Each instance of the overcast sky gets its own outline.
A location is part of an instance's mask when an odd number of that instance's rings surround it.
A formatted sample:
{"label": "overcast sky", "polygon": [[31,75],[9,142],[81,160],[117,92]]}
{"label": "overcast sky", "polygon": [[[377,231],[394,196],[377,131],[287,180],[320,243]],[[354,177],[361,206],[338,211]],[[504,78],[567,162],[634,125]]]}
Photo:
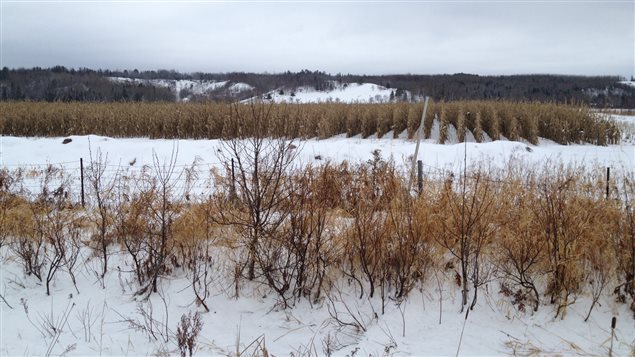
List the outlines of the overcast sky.
{"label": "overcast sky", "polygon": [[483,74],[545,73],[574,74],[616,74],[629,77],[635,73],[635,11],[633,1],[609,2],[568,1],[428,2],[406,1],[362,2],[241,2],[91,2],[31,2],[1,0],[2,66],[15,67],[54,66],[124,69],[174,69],[182,71],[226,72],[231,71],[278,72],[306,69],[359,74],[418,73],[424,74],[461,72]]}

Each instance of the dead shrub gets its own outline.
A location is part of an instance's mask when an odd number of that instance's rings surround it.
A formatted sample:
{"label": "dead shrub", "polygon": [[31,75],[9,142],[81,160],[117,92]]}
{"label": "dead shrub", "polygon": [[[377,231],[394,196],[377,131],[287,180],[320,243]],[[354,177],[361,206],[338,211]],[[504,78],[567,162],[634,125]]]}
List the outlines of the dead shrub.
{"label": "dead shrub", "polygon": [[387,270],[386,274],[390,281],[390,285],[394,287],[394,298],[399,300],[407,297],[414,287],[416,283],[425,281],[428,271],[437,259],[438,250],[433,239],[435,221],[433,213],[429,203],[431,198],[423,196],[413,197],[406,191],[401,191],[396,194],[389,207],[387,224],[388,228],[388,234],[386,247],[387,251],[387,259],[383,269]]}
{"label": "dead shrub", "polygon": [[203,325],[199,313],[192,314],[190,311],[187,315],[183,314],[176,330],[176,334],[177,342],[181,356],[183,357],[188,356],[193,356],[197,343],[198,336],[202,329]]}
{"label": "dead shrub", "polygon": [[[540,230],[540,237],[545,242],[548,261],[547,275],[549,279],[546,294],[550,296],[550,302],[557,305],[556,318],[569,305],[575,301],[576,294],[581,291],[586,272],[584,268],[585,243],[593,242],[597,239],[608,239],[604,235],[610,230],[606,215],[607,208],[593,191],[593,184],[578,167],[566,167],[562,165],[554,167],[547,163],[540,174],[536,175],[536,197],[532,205],[533,219]],[[588,249],[596,249],[591,243]]]}
{"label": "dead shrub", "polygon": [[438,219],[441,223],[441,229],[437,235],[437,240],[440,245],[445,248],[459,261],[460,269],[459,273],[462,291],[462,310],[468,303],[468,293],[471,285],[474,290],[470,310],[476,305],[478,288],[486,283],[490,277],[489,265],[485,260],[485,253],[490,247],[497,230],[498,226],[494,224],[498,201],[498,189],[490,173],[484,169],[477,168],[468,175],[466,169],[456,184],[449,179],[442,190],[442,197],[438,207]]}
{"label": "dead shrub", "polygon": [[[499,275],[503,282],[500,289],[503,289],[508,281],[513,289],[527,289],[531,294],[530,302],[533,306],[533,311],[537,311],[540,304],[540,294],[538,290],[537,281],[542,275],[546,274],[546,242],[541,237],[541,233],[532,217],[532,206],[534,202],[535,188],[526,188],[521,180],[516,179],[506,184],[501,198],[503,206],[500,211],[499,222],[500,226],[499,237],[496,244],[495,259]],[[522,294],[521,290],[517,290],[514,301],[518,303],[528,298],[518,299]]]}

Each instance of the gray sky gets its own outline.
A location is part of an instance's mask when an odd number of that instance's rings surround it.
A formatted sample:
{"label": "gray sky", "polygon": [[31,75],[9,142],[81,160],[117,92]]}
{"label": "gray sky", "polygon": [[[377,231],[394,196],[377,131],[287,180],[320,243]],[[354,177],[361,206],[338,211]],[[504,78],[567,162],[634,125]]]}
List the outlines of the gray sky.
{"label": "gray sky", "polygon": [[633,1],[611,2],[490,1],[434,2],[270,2],[104,2],[33,2],[0,0],[2,11],[2,65],[10,67],[50,66],[59,64],[71,67],[122,69],[174,69],[182,71],[226,72],[231,71],[279,72],[288,70],[317,69],[329,72],[380,74],[397,73],[452,73],[461,72],[485,74],[544,73],[577,74],[617,74],[629,77],[635,73],[635,13]]}

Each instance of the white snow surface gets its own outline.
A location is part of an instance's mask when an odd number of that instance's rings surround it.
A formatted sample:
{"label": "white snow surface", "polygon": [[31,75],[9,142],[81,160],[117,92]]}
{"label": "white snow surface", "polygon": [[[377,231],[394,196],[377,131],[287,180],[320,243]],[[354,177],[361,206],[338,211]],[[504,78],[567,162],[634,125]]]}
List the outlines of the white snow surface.
{"label": "white snow surface", "polygon": [[[390,300],[382,316],[380,298],[359,300],[347,283],[341,281],[342,299],[367,328],[365,332],[347,328],[340,328],[332,321],[324,302],[312,305],[305,300],[286,310],[275,308],[275,296],[256,286],[244,286],[238,298],[234,297],[231,282],[219,275],[212,287],[214,293],[207,301],[211,311],[202,315],[203,326],[195,355],[236,355],[235,350],[254,352],[252,341],[263,337],[269,353],[273,355],[286,355],[314,349],[318,355],[325,355],[324,345],[329,337],[335,343],[334,355],[349,355],[356,350],[358,356],[401,355],[456,355],[463,329],[460,355],[492,356],[537,353],[541,355],[607,355],[610,344],[610,325],[612,316],[618,316],[613,349],[614,356],[626,356],[632,353],[635,333],[633,318],[624,304],[615,303],[613,298],[603,298],[593,312],[588,322],[582,322],[591,303],[588,297],[579,298],[568,310],[564,319],[554,319],[554,308],[548,305],[542,305],[537,313],[521,312],[498,293],[498,285],[492,284],[481,291],[477,305],[465,321],[465,314],[460,312],[460,293],[453,281],[453,271],[438,274],[440,283],[429,284],[413,292],[400,307]],[[69,349],[68,355],[93,356],[179,355],[173,336],[166,344],[160,336],[155,340],[131,326],[128,320],[143,322],[138,306],[148,311],[151,303],[153,316],[159,331],[168,327],[167,335],[173,335],[181,315],[193,311],[204,312],[195,304],[189,281],[181,271],[161,281],[161,295],[165,297],[165,304],[159,294],[153,294],[147,303],[133,295],[136,289],[129,262],[115,252],[111,259],[112,268],[106,277],[106,289],[101,289],[93,272],[81,267],[77,273],[79,295],[63,271],[55,278],[51,295],[46,297],[45,288],[33,277],[25,276],[21,267],[4,252],[2,264],[2,293],[13,310],[2,303],[2,338],[0,350],[2,355],[44,355],[50,346],[52,355],[58,355]],[[57,339],[39,331],[47,320],[58,322],[66,311],[71,312]],[[95,262],[85,250],[81,260],[88,260],[87,266]],[[340,301],[335,303],[339,311],[345,310]],[[82,322],[83,313],[89,320],[85,326]],[[339,318],[348,319],[341,311]]]}
{"label": "white snow surface", "polygon": [[254,87],[248,84],[239,82],[240,83],[235,83],[233,84],[229,87],[229,91],[233,93],[237,93],[245,91],[253,90],[255,88]]}
{"label": "white snow surface", "polygon": [[382,103],[389,102],[391,93],[395,93],[396,89],[392,89],[372,83],[344,83],[342,84],[334,83],[335,89],[328,91],[318,91],[311,87],[300,87],[295,90],[283,90],[283,94],[280,94],[280,90],[271,91],[263,96],[265,99],[269,94],[273,102],[298,103],[341,102],[350,103],[356,102],[361,103]]}
{"label": "white snow surface", "polygon": [[[260,286],[245,284],[241,289],[239,298],[234,298],[232,283],[228,273],[219,274],[208,302],[212,312],[202,314],[204,325],[196,355],[228,355],[244,349],[253,341],[264,336],[267,350],[274,355],[298,354],[310,348],[324,355],[323,345],[329,336],[337,343],[336,355],[382,355],[456,355],[463,326],[464,330],[460,351],[461,355],[503,355],[537,353],[543,355],[607,355],[610,344],[610,325],[612,316],[617,316],[613,353],[616,357],[634,354],[635,322],[626,305],[616,303],[609,291],[595,308],[588,322],[582,322],[591,303],[590,296],[583,295],[569,308],[564,319],[554,319],[554,307],[544,303],[537,313],[521,312],[499,293],[498,283],[493,283],[481,291],[478,304],[468,317],[460,313],[460,293],[453,281],[452,271],[439,274],[442,299],[435,278],[429,278],[427,284],[411,294],[400,307],[390,300],[382,316],[380,299],[359,300],[345,281],[340,282],[344,302],[354,311],[358,311],[366,327],[365,332],[339,327],[331,319],[324,301],[314,305],[303,299],[295,307],[285,310],[276,309],[275,295]],[[84,250],[77,274],[80,294],[76,293],[68,276],[60,271],[55,279],[51,296],[46,296],[45,287],[32,276],[27,276],[5,247],[0,252],[0,291],[12,309],[0,300],[0,355],[45,355],[50,345],[52,355],[58,355],[70,348],[69,355],[120,355],[179,354],[173,338],[167,343],[150,339],[142,332],[132,328],[126,319],[143,320],[137,310],[138,303],[148,310],[148,302],[136,301],[136,288],[129,261],[119,252],[113,252],[105,289],[101,288],[94,273],[88,268],[97,262]],[[79,158],[89,159],[89,142],[93,155],[98,149],[108,156],[109,164],[133,170],[152,163],[153,151],[162,160],[168,158],[174,146],[178,146],[177,165],[190,165],[194,160],[202,171],[220,166],[217,150],[221,147],[219,140],[152,140],[145,138],[118,139],[91,135],[71,137],[72,143],[62,144],[63,138],[0,137],[0,167],[14,168],[27,166],[36,167],[54,163],[78,174]],[[420,153],[427,175],[460,169],[466,149],[468,164],[481,163],[503,165],[511,157],[522,159],[529,165],[552,160],[633,171],[635,146],[557,145],[542,138],[537,146],[502,140],[483,143],[437,144],[431,139],[422,143]],[[415,142],[400,138],[395,140],[390,133],[381,139],[346,138],[342,135],[331,139],[298,141],[299,161],[303,163],[340,162],[346,160],[354,163],[370,159],[374,150],[379,149],[385,158],[393,158],[398,165],[406,165],[415,148]],[[157,293],[150,297],[155,319],[173,333],[182,314],[192,311],[203,311],[194,302],[194,297],[184,272],[176,270],[171,277],[161,282],[165,305]],[[75,304],[57,339],[39,331],[46,320],[58,320],[71,304]],[[91,311],[92,326],[89,330],[81,321],[81,313]],[[28,307],[28,321],[24,305]]]}
{"label": "white snow surface", "polygon": [[[80,159],[89,160],[89,151],[107,153],[110,164],[126,167],[139,168],[144,165],[152,165],[152,157],[155,152],[160,160],[168,160],[174,146],[178,149],[177,164],[183,166],[190,165],[196,160],[199,167],[221,167],[218,152],[222,147],[220,140],[176,140],[137,138],[113,138],[91,135],[87,136],[70,136],[73,142],[62,144],[64,138],[0,137],[1,150],[0,167],[41,166],[49,164],[62,165],[72,170],[78,167]],[[539,165],[547,160],[575,164],[583,164],[590,168],[596,165],[609,166],[618,169],[632,170],[635,162],[635,146],[630,144],[602,146],[585,144],[560,145],[542,138],[537,146],[515,141],[499,140],[480,143],[472,142],[440,145],[433,139],[423,140],[418,157],[429,170],[452,170],[463,165],[464,152],[467,151],[468,164],[485,163],[501,167],[512,157],[522,160],[528,164]],[[382,137],[363,139],[359,136],[348,138],[342,135],[326,139],[297,140],[298,164],[347,161],[355,163],[371,159],[373,150],[380,150],[383,158],[391,158],[399,165],[409,164],[415,149],[416,142],[400,138],[393,140],[391,132]],[[454,131],[450,128],[449,142],[456,142]]]}

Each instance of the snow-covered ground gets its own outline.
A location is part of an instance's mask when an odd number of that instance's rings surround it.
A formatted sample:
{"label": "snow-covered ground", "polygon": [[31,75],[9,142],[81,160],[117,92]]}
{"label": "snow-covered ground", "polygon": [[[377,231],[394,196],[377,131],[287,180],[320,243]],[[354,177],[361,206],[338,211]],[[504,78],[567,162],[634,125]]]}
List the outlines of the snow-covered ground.
{"label": "snow-covered ground", "polygon": [[[611,342],[611,317],[617,316],[613,350],[614,356],[627,356],[634,351],[635,323],[625,304],[616,304],[611,297],[602,299],[587,322],[583,322],[591,302],[588,297],[579,298],[568,310],[564,319],[554,319],[553,306],[542,305],[537,313],[521,312],[499,293],[497,284],[491,284],[481,292],[478,304],[465,321],[465,314],[460,313],[460,293],[453,281],[453,272],[441,272],[436,276],[440,279],[413,292],[400,307],[390,300],[387,304],[385,314],[381,315],[380,299],[359,300],[344,281],[340,283],[342,294],[335,303],[340,319],[349,321],[342,300],[365,327],[366,332],[340,326],[333,321],[324,302],[311,306],[305,299],[293,308],[285,310],[274,309],[275,297],[254,286],[244,287],[239,298],[233,296],[232,283],[220,276],[215,279],[212,295],[208,302],[211,312],[202,314],[203,326],[196,355],[236,355],[237,350],[249,355],[257,350],[253,341],[262,341],[271,355],[284,355],[309,353],[325,356],[328,343],[334,355],[380,356],[386,355],[455,355],[460,346],[460,355],[607,355]],[[88,264],[77,271],[79,295],[62,271],[55,280],[51,296],[46,296],[44,287],[35,278],[25,276],[19,266],[4,252],[2,260],[2,293],[10,307],[0,301],[2,321],[0,355],[44,355],[50,347],[51,355],[69,354],[78,356],[179,355],[173,335],[181,315],[190,311],[204,311],[195,304],[189,281],[181,272],[162,282],[160,294],[153,294],[148,302],[136,301],[134,294],[136,288],[129,264],[120,257],[113,257],[111,270],[106,279],[106,288],[102,290]],[[145,324],[139,308],[152,313],[157,340],[132,326],[131,322]],[[61,332],[45,327],[50,322]],[[91,258],[85,251],[81,261]],[[170,343],[163,340],[164,334],[170,336]]]}
{"label": "snow-covered ground", "polygon": [[[329,344],[336,355],[456,355],[463,328],[459,354],[478,355],[608,355],[611,317],[618,316],[613,349],[615,357],[635,354],[635,321],[626,305],[616,303],[612,296],[604,296],[587,323],[583,321],[591,303],[590,296],[581,296],[568,310],[564,319],[554,319],[554,306],[543,304],[537,313],[521,312],[500,294],[497,283],[491,283],[479,298],[479,303],[466,319],[460,312],[460,292],[454,283],[453,273],[440,271],[438,283],[432,278],[399,307],[390,300],[384,315],[374,313],[381,310],[380,299],[358,301],[345,281],[340,282],[343,296],[336,306],[344,312],[344,302],[364,325],[366,332],[338,326],[331,317],[324,301],[312,306],[305,299],[292,309],[275,310],[275,296],[261,287],[246,284],[235,299],[229,271],[216,277],[209,305],[212,311],[202,315],[204,325],[197,350],[198,355],[224,355],[255,351],[256,340],[264,343],[269,353],[277,355],[301,354],[310,350],[315,354],[324,355]],[[5,247],[1,251],[0,292],[8,304],[0,301],[1,316],[0,355],[45,355],[49,349],[52,355],[63,354],[67,349],[71,355],[122,355],[179,354],[173,338],[167,343],[163,342],[161,334],[173,335],[182,313],[203,310],[195,304],[190,285],[183,272],[176,272],[161,284],[162,294],[152,294],[149,303],[137,301],[134,294],[136,288],[128,260],[115,252],[104,290],[90,267],[97,262],[84,250],[78,272],[78,294],[63,271],[55,278],[51,296],[46,295],[45,287],[34,278],[27,276]],[[219,140],[153,140],[142,138],[118,139],[92,136],[71,136],[72,142],[62,145],[63,138],[0,137],[0,167],[12,168],[55,164],[77,173],[80,158],[88,160],[89,150],[107,153],[110,166],[135,169],[152,164],[153,151],[162,160],[168,158],[173,148],[178,147],[177,165],[190,165],[194,160],[202,171],[219,166]],[[466,149],[468,162],[502,165],[513,156],[531,165],[553,160],[574,163],[632,171],[635,164],[635,146],[628,144],[603,147],[591,145],[558,145],[543,139],[538,146],[504,140],[482,143],[436,145],[434,137],[421,144],[420,155],[427,175],[460,169]],[[300,162],[322,163],[328,160],[357,162],[371,159],[373,151],[379,149],[385,158],[392,157],[398,165],[405,165],[414,152],[416,143],[388,134],[383,138],[347,138],[342,136],[321,140],[314,139],[297,142]],[[150,302],[157,329],[157,341],[131,326],[131,321],[144,322],[139,307],[148,312]],[[45,327],[49,321],[61,329],[59,333]],[[227,269],[219,259],[220,271]],[[62,319],[68,310],[68,320]]]}
{"label": "snow-covered ground", "polygon": [[[300,87],[293,90],[283,90],[281,95],[280,90],[272,91],[263,95],[264,99],[276,102],[297,103],[341,102],[346,103],[351,103],[355,102],[362,103],[381,103],[388,102],[395,97],[396,89],[392,89],[372,83],[349,83],[339,84],[334,81],[334,90],[319,91],[311,87]],[[405,96],[410,96],[407,91]],[[391,99],[391,92],[393,96]]]}
{"label": "snow-covered ground", "polygon": [[[0,138],[1,156],[0,166],[14,167],[23,166],[40,166],[48,164],[60,164],[73,168],[77,167],[80,159],[88,160],[90,148],[94,153],[98,150],[108,154],[108,159],[111,165],[131,166],[128,163],[134,162],[133,168],[152,164],[152,156],[155,151],[160,159],[168,159],[174,146],[178,148],[177,165],[189,165],[196,160],[201,167],[220,167],[218,151],[221,147],[220,140],[173,140],[137,138],[111,138],[92,135],[88,136],[70,136],[73,142],[62,144],[63,138],[40,138],[6,137]],[[468,163],[486,162],[494,165],[504,165],[512,156],[523,160],[529,164],[539,164],[549,160],[580,164],[591,167],[597,165],[632,170],[635,163],[635,146],[631,144],[600,146],[587,144],[559,145],[543,138],[537,146],[526,143],[502,140],[479,143],[474,142],[439,145],[432,138],[422,142],[419,155],[425,166],[431,170],[441,170],[457,168],[463,163],[464,152],[467,150]],[[299,153],[298,163],[318,163],[326,161],[339,162],[343,161],[358,162],[370,159],[374,150],[380,150],[383,158],[391,158],[399,165],[409,163],[415,150],[416,142],[402,138],[394,139],[391,131],[382,138],[371,138],[363,139],[359,137],[347,138],[343,135],[322,140],[314,139],[297,141]]]}

